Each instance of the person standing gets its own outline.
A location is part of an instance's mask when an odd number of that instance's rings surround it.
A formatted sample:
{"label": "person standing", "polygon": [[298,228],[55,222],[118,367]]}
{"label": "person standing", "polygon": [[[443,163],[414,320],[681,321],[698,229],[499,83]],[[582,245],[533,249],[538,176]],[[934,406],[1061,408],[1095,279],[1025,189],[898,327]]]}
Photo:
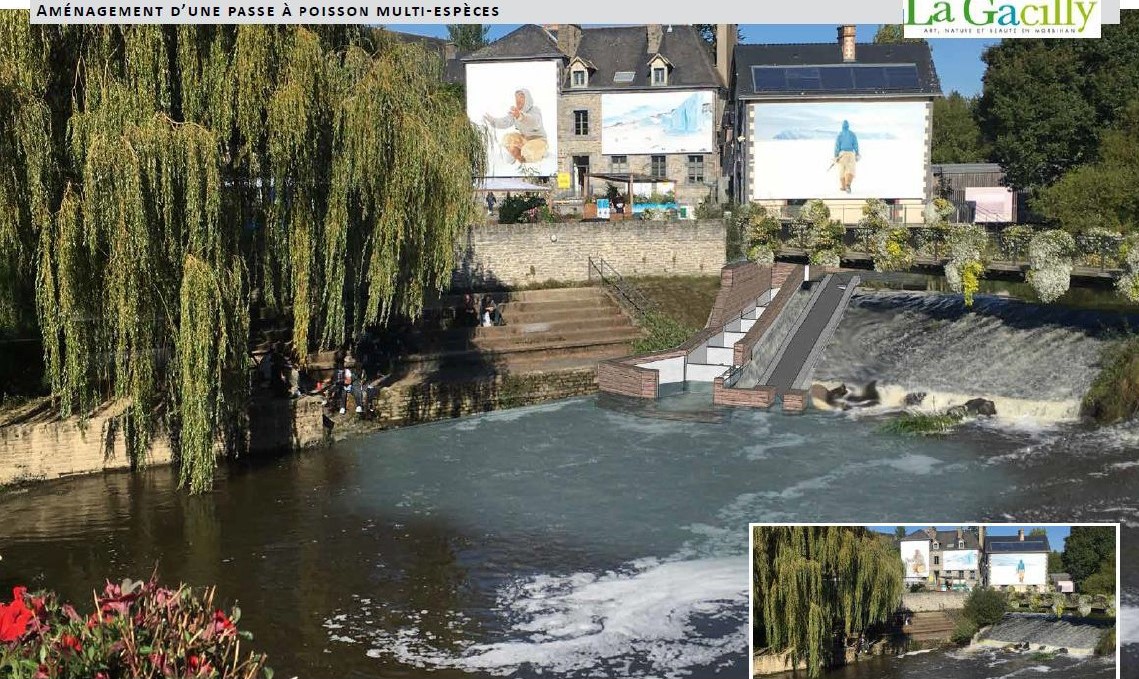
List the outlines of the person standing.
{"label": "person standing", "polygon": [[494,194],[488,191],[486,198],[486,203],[488,212],[488,216],[493,216],[494,212],[497,202],[497,200]]}
{"label": "person standing", "polygon": [[841,132],[837,135],[834,147],[834,163],[838,165],[840,177],[840,191],[850,194],[852,183],[855,176],[856,164],[860,159],[860,153],[858,141],[856,134],[850,130],[849,121],[843,119]]}

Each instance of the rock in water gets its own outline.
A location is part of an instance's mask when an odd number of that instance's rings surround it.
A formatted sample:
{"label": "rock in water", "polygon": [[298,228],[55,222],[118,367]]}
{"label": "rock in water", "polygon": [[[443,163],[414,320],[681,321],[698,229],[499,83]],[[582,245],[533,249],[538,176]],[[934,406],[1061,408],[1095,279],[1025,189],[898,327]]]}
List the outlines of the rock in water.
{"label": "rock in water", "polygon": [[921,405],[924,401],[927,395],[925,392],[918,392],[914,393],[909,393],[904,396],[904,406],[911,407]]}
{"label": "rock in water", "polygon": [[876,380],[869,383],[863,390],[861,394],[857,395],[849,395],[845,398],[849,403],[861,406],[877,405],[880,401],[880,397],[877,389]]}
{"label": "rock in water", "polygon": [[967,412],[974,415],[987,416],[995,416],[997,412],[994,402],[988,399],[976,398],[966,402],[964,406]]}
{"label": "rock in water", "polygon": [[840,384],[840,386],[833,389],[828,390],[825,399],[826,403],[833,406],[844,406],[842,402],[849,392],[849,391],[845,384]]}

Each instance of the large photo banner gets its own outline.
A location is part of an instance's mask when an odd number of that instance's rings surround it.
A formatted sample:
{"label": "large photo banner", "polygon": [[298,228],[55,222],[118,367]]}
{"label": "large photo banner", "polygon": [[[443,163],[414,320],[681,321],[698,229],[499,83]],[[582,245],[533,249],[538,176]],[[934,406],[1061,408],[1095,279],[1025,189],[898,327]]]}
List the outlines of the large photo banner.
{"label": "large photo banner", "polygon": [[900,546],[900,552],[904,567],[905,579],[909,581],[925,581],[930,574],[929,541],[901,541]]}
{"label": "large photo banner", "polygon": [[989,584],[994,586],[1007,585],[1042,585],[1047,583],[1047,554],[1038,553],[1036,554],[995,554],[989,556]]}
{"label": "large photo banner", "polygon": [[715,99],[711,91],[679,91],[673,92],[627,93],[603,94],[601,101],[602,126],[601,131],[602,154],[609,155],[663,154],[682,153],[711,153],[715,147]]}
{"label": "large photo banner", "polygon": [[942,553],[942,570],[961,571],[978,570],[978,550],[949,550]]}
{"label": "large photo banner", "polygon": [[474,124],[482,128],[487,140],[487,177],[554,176],[557,171],[557,95],[558,85],[557,64],[553,61],[479,63],[466,65],[466,96],[468,116]]}
{"label": "large photo banner", "polygon": [[753,194],[756,199],[920,199],[926,196],[926,104],[919,102],[806,102],[756,104],[754,134],[751,141],[754,161]]}

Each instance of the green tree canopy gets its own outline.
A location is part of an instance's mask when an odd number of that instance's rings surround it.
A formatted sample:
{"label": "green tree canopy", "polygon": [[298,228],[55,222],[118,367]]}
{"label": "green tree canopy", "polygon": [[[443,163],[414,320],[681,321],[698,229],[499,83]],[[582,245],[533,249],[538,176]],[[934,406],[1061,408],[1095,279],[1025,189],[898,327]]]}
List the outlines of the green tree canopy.
{"label": "green tree canopy", "polygon": [[1062,553],[1057,551],[1051,551],[1048,556],[1047,566],[1049,573],[1058,573],[1063,572],[1064,566],[1063,564]]}
{"label": "green tree canopy", "polygon": [[753,528],[753,547],[754,635],[757,648],[769,648],[776,652],[790,651],[792,663],[806,661],[810,676],[818,676],[822,669],[832,662],[833,642],[836,634],[863,630],[873,623],[885,620],[896,611],[903,589],[903,565],[890,541],[880,534],[858,527],[797,526],[793,527],[772,526]]}
{"label": "green tree canopy", "polygon": [[1006,40],[986,50],[982,58],[987,66],[977,113],[984,139],[992,146],[992,159],[1004,167],[1011,185],[1019,189],[1037,189],[1053,183],[1069,169],[1098,159],[1100,133],[1114,125],[1130,101],[1139,93],[1139,17],[1123,14],[1119,25],[1104,26],[1100,40],[1065,40],[1019,39]]}
{"label": "green tree canopy", "polygon": [[1047,537],[1047,531],[1042,527],[1037,527],[1031,529],[1028,534],[1029,537]]}
{"label": "green tree canopy", "polygon": [[293,342],[302,359],[311,349],[339,345],[367,323],[383,323],[392,313],[418,314],[426,291],[448,281],[455,237],[472,215],[471,177],[483,167],[483,141],[467,120],[462,102],[441,87],[442,63],[417,46],[390,41],[358,27],[32,26],[26,11],[0,11],[0,263],[0,296],[30,309],[43,342],[52,395],[61,415],[86,414],[111,398],[129,404],[122,422],[132,460],[141,463],[150,439],[161,425],[172,435],[182,483],[199,492],[210,487],[218,453],[239,451],[243,443],[251,300],[291,319]]}
{"label": "green tree canopy", "polygon": [[474,51],[487,45],[490,29],[490,25],[474,24],[453,24],[447,26],[449,39],[460,51]]}
{"label": "green tree canopy", "polygon": [[926,41],[920,38],[904,38],[904,26],[900,24],[885,24],[879,26],[873,38],[873,43],[878,44],[917,43],[925,43]]}
{"label": "green tree canopy", "polygon": [[948,96],[934,100],[932,118],[932,162],[936,164],[957,163],[973,163],[986,162],[988,158],[988,150],[982,138],[981,131],[974,115],[974,100],[963,96],[959,92],[953,91]]}
{"label": "green tree canopy", "polygon": [[1064,570],[1071,575],[1078,588],[1082,590],[1084,581],[1100,569],[1104,562],[1110,560],[1114,565],[1116,542],[1116,530],[1111,527],[1089,526],[1073,526],[1066,541],[1063,556]]}

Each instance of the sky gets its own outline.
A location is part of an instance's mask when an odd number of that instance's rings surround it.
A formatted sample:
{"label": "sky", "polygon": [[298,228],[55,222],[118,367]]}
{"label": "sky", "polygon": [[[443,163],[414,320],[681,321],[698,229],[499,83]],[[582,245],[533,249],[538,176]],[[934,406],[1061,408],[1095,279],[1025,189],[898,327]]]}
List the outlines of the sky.
{"label": "sky", "polygon": [[[984,48],[999,41],[974,39],[935,39],[929,40],[943,91],[947,94],[955,90],[967,96],[979,95],[984,67],[981,57]],[[836,25],[829,24],[811,25],[762,25],[746,24],[740,26],[744,43],[798,43],[837,42]],[[430,25],[387,25],[389,29],[404,32],[435,37],[447,37],[447,29],[444,24]],[[878,25],[857,25],[856,35],[859,42],[870,42],[877,29]],[[489,39],[493,41],[516,29],[520,25],[496,24],[491,26]]]}
{"label": "sky", "polygon": [[[986,526],[986,534],[999,536],[1012,535],[1017,535],[1017,530],[1023,528],[1027,536],[1033,528],[1041,527],[1045,529],[1049,542],[1049,546],[1052,551],[1063,551],[1065,541],[1070,532],[1070,528],[1066,526],[1054,526],[1014,525],[1012,526]],[[895,526],[871,526],[872,530],[893,534]],[[923,526],[905,526],[906,534],[929,527],[927,524]],[[955,530],[958,526],[944,526],[938,525],[937,530]]]}

